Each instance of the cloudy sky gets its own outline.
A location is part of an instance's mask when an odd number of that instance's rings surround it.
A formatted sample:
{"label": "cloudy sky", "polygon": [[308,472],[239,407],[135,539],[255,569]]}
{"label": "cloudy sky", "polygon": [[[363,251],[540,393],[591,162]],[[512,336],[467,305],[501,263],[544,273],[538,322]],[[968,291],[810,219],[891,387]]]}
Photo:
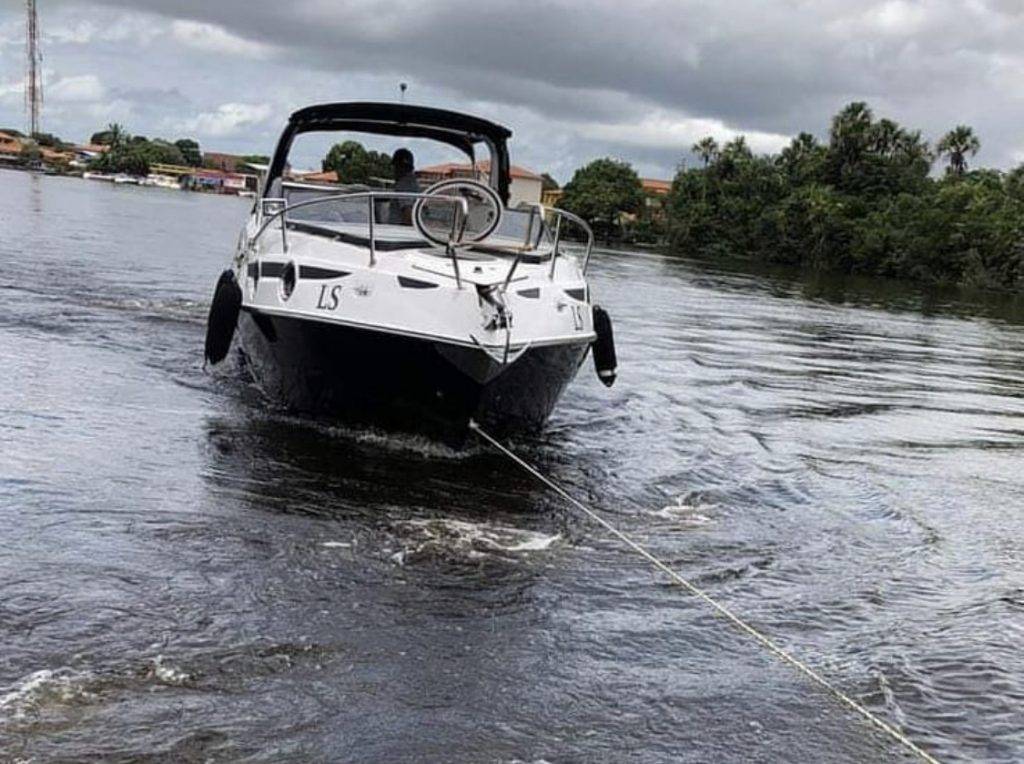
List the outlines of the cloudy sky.
{"label": "cloudy sky", "polygon": [[[397,100],[399,80],[409,82],[408,101],[472,112],[513,128],[512,160],[564,180],[583,162],[606,154],[631,161],[644,176],[669,177],[695,140],[709,133],[722,140],[743,132],[756,150],[776,150],[801,129],[824,136],[830,116],[850,100],[867,100],[877,112],[936,137],[958,122],[973,125],[983,142],[980,162],[1004,168],[1024,161],[1024,0],[947,0],[866,2],[862,0],[653,0],[572,2],[428,0],[107,0],[39,0],[45,83],[44,129],[79,141],[113,120],[147,136],[197,137],[205,149],[268,153],[289,111],[316,101]],[[24,7],[22,0],[0,0],[0,126],[23,127]]]}

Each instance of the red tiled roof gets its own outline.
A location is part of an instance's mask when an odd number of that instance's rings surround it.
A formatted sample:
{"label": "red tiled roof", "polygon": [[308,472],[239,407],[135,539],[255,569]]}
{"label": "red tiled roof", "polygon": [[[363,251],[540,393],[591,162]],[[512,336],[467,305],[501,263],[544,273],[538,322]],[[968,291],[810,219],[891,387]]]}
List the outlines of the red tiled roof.
{"label": "red tiled roof", "polygon": [[325,171],[323,172],[315,172],[298,175],[296,176],[300,181],[331,183],[338,183],[339,179],[336,171]]}
{"label": "red tiled roof", "polygon": [[5,154],[20,154],[22,146],[21,141],[16,137],[0,131],[0,153]]}
{"label": "red tiled roof", "polygon": [[40,153],[43,158],[49,160],[63,160],[67,161],[74,158],[73,152],[59,150],[46,147],[40,147]]}
{"label": "red tiled roof", "polygon": [[[444,176],[453,176],[457,173],[467,173],[471,170],[469,163],[457,163],[451,162],[419,168],[416,173],[433,174]],[[543,180],[540,175],[526,168],[516,165],[510,165],[510,177],[533,180]],[[490,160],[481,160],[476,162],[477,171],[487,174],[490,170]]]}
{"label": "red tiled roof", "polygon": [[641,182],[643,190],[650,193],[660,195],[667,194],[671,191],[672,181],[656,179],[642,178]]}

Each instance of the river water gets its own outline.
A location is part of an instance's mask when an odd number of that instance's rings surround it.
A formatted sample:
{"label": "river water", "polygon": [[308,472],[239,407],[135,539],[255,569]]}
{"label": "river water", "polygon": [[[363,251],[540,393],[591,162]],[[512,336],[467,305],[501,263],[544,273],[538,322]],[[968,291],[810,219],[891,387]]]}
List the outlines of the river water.
{"label": "river water", "polygon": [[[232,367],[204,373],[201,361],[206,306],[247,209],[242,200],[3,172],[0,188],[0,761],[783,761],[884,761],[905,756],[863,722],[648,568],[482,444],[458,453],[420,439],[332,428],[274,411]],[[801,281],[779,274],[750,275],[651,255],[595,255],[592,289],[616,321],[621,378],[609,392],[585,366],[542,436],[514,444],[525,457],[942,760],[1020,761],[1024,756],[1024,332],[1015,304]]]}

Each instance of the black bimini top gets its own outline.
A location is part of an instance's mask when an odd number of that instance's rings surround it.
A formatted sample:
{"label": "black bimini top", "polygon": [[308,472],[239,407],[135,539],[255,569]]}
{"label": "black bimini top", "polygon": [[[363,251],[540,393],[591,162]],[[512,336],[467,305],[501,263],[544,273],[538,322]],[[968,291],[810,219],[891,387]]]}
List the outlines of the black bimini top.
{"label": "black bimini top", "polygon": [[497,170],[497,191],[506,204],[508,200],[509,172],[507,141],[512,134],[509,129],[484,119],[466,114],[428,107],[390,103],[364,102],[348,102],[309,106],[294,112],[279,142],[268,173],[268,184],[282,174],[292,141],[300,133],[314,131],[348,131],[432,139],[454,146],[474,160],[476,143],[486,143],[490,147]]}

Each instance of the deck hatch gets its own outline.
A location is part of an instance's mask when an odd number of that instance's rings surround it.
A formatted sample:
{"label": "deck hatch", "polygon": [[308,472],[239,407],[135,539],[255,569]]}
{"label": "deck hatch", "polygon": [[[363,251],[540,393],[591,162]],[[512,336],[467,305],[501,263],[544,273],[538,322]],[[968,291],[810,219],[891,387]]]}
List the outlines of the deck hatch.
{"label": "deck hatch", "polygon": [[440,284],[420,280],[403,276],[398,276],[397,278],[400,286],[413,289],[427,289],[438,288]]}
{"label": "deck hatch", "polygon": [[299,275],[301,279],[317,280],[342,278],[350,275],[350,272],[314,266],[301,265],[299,269]]}

